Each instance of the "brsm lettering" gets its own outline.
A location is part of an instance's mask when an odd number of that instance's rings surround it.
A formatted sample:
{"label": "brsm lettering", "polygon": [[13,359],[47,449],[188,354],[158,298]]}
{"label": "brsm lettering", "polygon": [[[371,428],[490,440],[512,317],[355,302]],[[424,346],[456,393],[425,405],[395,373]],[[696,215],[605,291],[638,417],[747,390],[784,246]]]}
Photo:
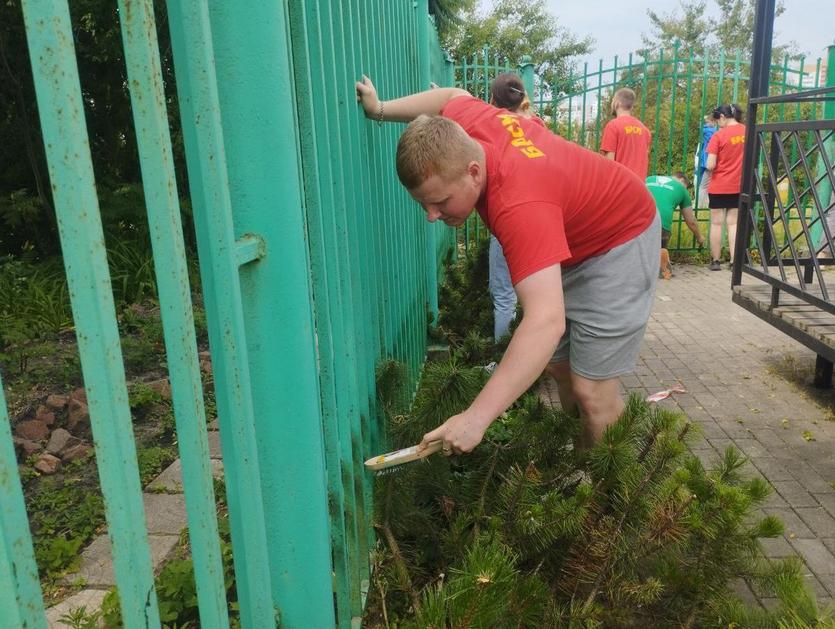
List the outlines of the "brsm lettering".
{"label": "brsm lettering", "polygon": [[517,116],[504,114],[498,116],[502,124],[512,137],[511,145],[519,149],[522,154],[529,158],[533,159],[545,156],[545,154],[538,148],[524,135],[524,131],[520,125]]}

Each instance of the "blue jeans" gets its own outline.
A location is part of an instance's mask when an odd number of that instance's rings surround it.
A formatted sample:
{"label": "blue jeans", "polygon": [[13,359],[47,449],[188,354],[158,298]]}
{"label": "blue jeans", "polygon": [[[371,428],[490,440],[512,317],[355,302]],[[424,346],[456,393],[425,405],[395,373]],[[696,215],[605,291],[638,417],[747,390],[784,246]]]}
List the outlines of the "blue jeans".
{"label": "blue jeans", "polygon": [[494,310],[494,337],[496,341],[508,334],[509,326],[516,316],[517,297],[511,281],[509,269],[500,244],[495,236],[491,236],[489,248],[489,289],[492,297]]}

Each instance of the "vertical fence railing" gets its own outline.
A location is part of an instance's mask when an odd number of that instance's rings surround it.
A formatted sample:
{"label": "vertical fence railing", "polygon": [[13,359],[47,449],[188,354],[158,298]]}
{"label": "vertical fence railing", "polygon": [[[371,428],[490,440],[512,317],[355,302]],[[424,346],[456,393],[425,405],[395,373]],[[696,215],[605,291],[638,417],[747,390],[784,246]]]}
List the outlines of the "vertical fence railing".
{"label": "vertical fence railing", "polygon": [[441,52],[425,3],[353,1],[342,3],[295,3],[290,6],[291,46],[294,62],[295,100],[301,142],[300,149],[319,360],[330,519],[332,530],[337,624],[341,627],[359,623],[370,577],[369,554],[373,541],[372,479],[362,471],[362,462],[385,444],[376,401],[374,365],[390,357],[407,367],[406,397],[414,387],[425,355],[427,322],[437,314],[433,301],[443,262],[453,245],[454,231],[434,224],[428,228],[424,216],[393,176],[394,150],[403,126],[394,124],[379,125],[365,118],[355,101],[353,83],[367,73],[384,99],[429,88],[429,83],[451,85],[450,63]]}
{"label": "vertical fence railing", "polygon": [[449,63],[441,52],[425,5],[402,2],[386,3],[355,0],[341,6],[298,2],[289,7],[298,121],[303,139],[301,153],[319,356],[331,526],[334,549],[335,594],[339,627],[359,622],[370,576],[368,558],[374,519],[370,477],[363,473],[361,462],[385,442],[376,407],[375,366],[383,358],[393,358],[405,365],[407,373],[406,395],[413,389],[425,354],[427,317],[436,317],[436,288],[442,263],[453,244],[453,231],[438,225],[427,226],[424,216],[393,176],[394,149],[403,125],[388,124],[380,126],[366,119],[355,101],[353,84],[364,73],[371,77],[384,99],[429,88],[429,84],[450,85]]}
{"label": "vertical fence railing", "polygon": [[228,628],[227,606],[219,540],[201,378],[191,302],[181,297],[191,294],[174,164],[152,1],[134,2],[130,9],[120,0],[120,14],[125,55],[154,258],[181,463],[183,482],[199,607],[203,627]]}
{"label": "vertical fence railing", "polygon": [[0,620],[5,626],[37,629],[46,628],[41,586],[38,575],[18,468],[3,388],[2,379],[0,377]]}
{"label": "vertical fence railing", "polygon": [[[751,63],[738,52],[721,51],[699,55],[689,50],[685,55],[677,42],[671,50],[629,58],[625,64],[617,57],[607,66],[601,60],[594,71],[586,63],[582,73],[570,75],[565,85],[535,94],[534,108],[555,133],[597,151],[602,127],[606,123],[611,96],[619,87],[630,87],[637,92],[638,99],[635,113],[654,133],[650,160],[651,172],[681,170],[698,184],[693,158],[700,144],[702,119],[719,103],[743,100]],[[783,94],[801,88],[813,89],[819,87],[820,72],[810,73],[805,58],[785,57],[771,66],[770,94]],[[676,213],[671,248],[677,250],[694,250],[697,244],[688,230],[683,228],[682,218]],[[799,105],[788,109],[785,105],[773,108],[766,113],[770,121],[797,120],[808,115]],[[706,199],[700,199],[696,184],[693,196],[697,219],[707,230],[709,222]],[[791,216],[792,230],[800,230],[800,216]]]}
{"label": "vertical fence railing", "polygon": [[160,622],[154,585],[124,370],[100,213],[96,191],[69,12],[67,2],[45,2],[33,0],[22,4],[49,173],[51,183],[92,427],[97,447],[97,460],[112,549],[114,571],[117,579],[126,627],[158,627]]}
{"label": "vertical fence railing", "polygon": [[221,436],[236,576],[242,622],[265,623],[274,617],[263,502],[249,363],[246,354],[246,341],[237,252],[222,127],[218,102],[217,78],[214,71],[214,54],[208,6],[198,0],[168,3],[168,12],[177,78],[177,88],[195,220],[204,299],[206,308]]}
{"label": "vertical fence railing", "polygon": [[[188,0],[167,6],[214,376],[241,625],[245,627],[350,627],[359,625],[370,578],[370,553],[374,544],[372,480],[361,463],[385,444],[375,385],[376,367],[391,358],[406,366],[405,400],[413,393],[426,352],[428,320],[437,315],[437,287],[446,257],[457,249],[455,231],[436,224],[427,229],[424,215],[396,180],[392,160],[402,125],[378,126],[365,119],[355,101],[353,82],[368,72],[386,98],[455,82],[453,63],[442,52],[425,2],[349,0],[343,3],[291,3],[288,11],[267,4],[245,12],[222,3]],[[160,627],[125,380],[67,4],[28,0],[24,4],[27,32],[104,498],[122,616],[126,627]],[[183,235],[152,1],[122,2],[119,9],[172,388],[201,626],[223,628],[229,625]],[[0,625],[44,626],[44,611],[4,400],[0,394]],[[486,50],[475,81],[483,91],[490,83]]]}

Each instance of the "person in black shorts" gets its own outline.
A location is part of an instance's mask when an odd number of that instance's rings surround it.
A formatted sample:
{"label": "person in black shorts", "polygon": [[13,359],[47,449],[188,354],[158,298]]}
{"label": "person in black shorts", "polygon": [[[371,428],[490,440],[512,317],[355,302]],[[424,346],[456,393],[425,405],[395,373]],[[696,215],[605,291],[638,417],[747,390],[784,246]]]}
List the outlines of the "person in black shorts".
{"label": "person in black shorts", "polygon": [[713,112],[713,117],[717,122],[719,129],[711,138],[707,148],[707,156],[706,169],[712,172],[708,189],[711,218],[710,234],[709,238],[711,254],[710,271],[717,271],[721,269],[721,252],[723,224],[727,226],[730,257],[731,264],[734,256],[739,198],[741,183],[745,136],[745,126],[742,122],[742,112],[737,104],[727,104],[716,108]]}

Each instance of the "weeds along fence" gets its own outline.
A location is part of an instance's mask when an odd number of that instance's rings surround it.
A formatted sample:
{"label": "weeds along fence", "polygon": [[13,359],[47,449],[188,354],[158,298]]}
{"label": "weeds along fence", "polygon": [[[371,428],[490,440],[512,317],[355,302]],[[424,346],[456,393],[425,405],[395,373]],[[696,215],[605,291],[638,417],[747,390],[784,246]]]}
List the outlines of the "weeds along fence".
{"label": "weeds along fence", "polygon": [[[701,144],[703,118],[719,104],[731,102],[746,107],[750,66],[749,53],[720,51],[685,52],[677,45],[670,50],[649,51],[643,56],[630,53],[626,58],[615,56],[611,62],[584,63],[580,71],[570,74],[562,84],[550,85],[534,72],[535,67],[527,57],[514,66],[488,49],[456,63],[456,84],[480,98],[489,100],[489,84],[497,74],[508,71],[520,73],[532,99],[533,109],[556,134],[595,151],[599,151],[603,128],[610,117],[611,96],[620,87],[631,87],[637,94],[635,113],[653,133],[649,174],[667,174],[681,170],[692,181],[697,219],[706,234],[710,221],[706,198],[699,198],[699,174],[694,162]],[[826,66],[822,58],[786,57],[771,67],[770,94],[779,95],[823,86],[826,76]],[[770,122],[817,119],[821,103],[783,103],[775,106],[767,106],[764,114]],[[670,249],[682,251],[694,250],[697,243],[677,212],[674,221]],[[478,240],[485,230],[473,217],[464,231],[462,242],[466,247],[472,239]],[[800,211],[810,214],[811,208],[806,205],[789,217],[789,235],[782,235],[783,240],[802,231]],[[788,199],[792,190],[786,185],[780,192]]]}
{"label": "weeds along fence", "polygon": [[[352,0],[336,3],[256,3],[243,12],[231,3],[184,0],[167,6],[214,374],[241,622],[244,627],[348,627],[359,621],[369,577],[369,552],[374,542],[370,480],[361,463],[383,444],[375,392],[375,365],[389,357],[406,364],[408,389],[412,390],[425,355],[428,321],[437,314],[437,286],[442,262],[455,243],[452,231],[440,224],[429,225],[394,177],[393,155],[401,127],[367,122],[355,101],[354,83],[365,72],[375,80],[384,98],[452,82],[452,64],[441,52],[425,2]],[[22,6],[80,356],[89,407],[120,602],[126,627],[160,627],[122,358],[67,2],[26,0]],[[228,622],[189,283],[152,0],[118,2],[171,382],[202,627],[228,627]],[[45,627],[44,610],[5,405],[0,399],[0,626]]]}

